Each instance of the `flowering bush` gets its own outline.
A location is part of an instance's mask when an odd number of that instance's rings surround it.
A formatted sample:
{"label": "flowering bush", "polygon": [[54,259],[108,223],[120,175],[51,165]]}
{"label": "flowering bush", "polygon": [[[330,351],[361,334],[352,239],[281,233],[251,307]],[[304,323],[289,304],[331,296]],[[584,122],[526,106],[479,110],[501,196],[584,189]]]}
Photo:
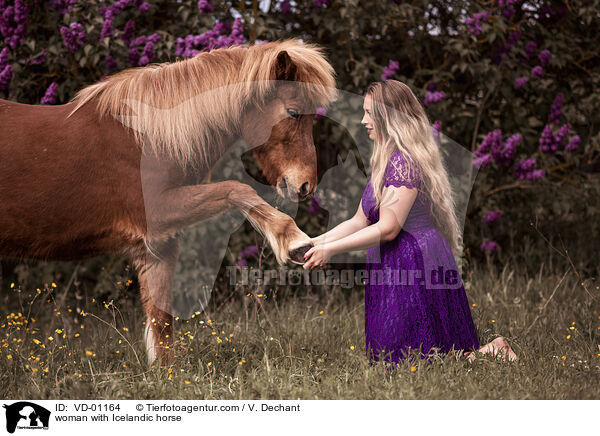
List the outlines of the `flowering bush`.
{"label": "flowering bush", "polygon": [[[202,51],[244,42],[261,42],[294,36],[323,45],[336,71],[339,88],[362,94],[369,82],[394,78],[407,84],[422,101],[433,124],[434,135],[446,134],[472,151],[479,170],[468,211],[465,239],[466,246],[492,254],[511,241],[506,235],[509,222],[511,230],[525,235],[534,216],[549,223],[574,218],[574,208],[585,218],[597,214],[597,204],[590,200],[581,205],[577,199],[599,197],[582,193],[597,190],[597,182],[584,173],[596,160],[600,149],[599,78],[595,64],[600,48],[594,38],[600,20],[597,13],[599,1],[502,0],[482,3],[453,1],[451,9],[438,2],[365,0],[360,3],[322,0],[275,0],[256,8],[251,0],[237,1],[184,0],[180,1],[101,0],[0,0],[0,97],[32,104],[61,104],[69,100],[77,90],[121,69],[191,57]],[[335,164],[338,154],[346,154],[355,146],[345,129],[361,128],[354,120],[338,124],[330,122],[322,109],[315,116],[315,142],[318,148],[319,174]],[[318,199],[303,203],[297,222],[311,235],[325,231]],[[236,254],[255,243],[250,231],[234,241]],[[362,192],[363,187],[341,182],[339,188],[350,196]],[[503,213],[490,216],[490,210]]]}

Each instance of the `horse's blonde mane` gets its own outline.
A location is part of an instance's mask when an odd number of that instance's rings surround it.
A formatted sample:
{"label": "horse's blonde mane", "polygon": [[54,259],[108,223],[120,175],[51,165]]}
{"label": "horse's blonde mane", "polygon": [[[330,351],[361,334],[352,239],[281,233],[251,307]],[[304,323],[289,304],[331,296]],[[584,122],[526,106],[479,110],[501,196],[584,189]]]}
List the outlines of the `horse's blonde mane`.
{"label": "horse's blonde mane", "polygon": [[321,48],[313,44],[302,43],[295,38],[256,45],[240,45],[204,52],[185,60],[128,69],[111,75],[103,81],[80,90],[72,100],[76,104],[69,117],[88,102],[95,102],[96,111],[100,116],[113,115],[132,130],[137,142],[151,152],[174,159],[183,165],[208,166],[220,150],[215,149],[218,135],[239,133],[244,108],[249,104],[263,104],[275,87],[275,71],[278,55],[285,50],[296,66],[297,84],[304,98],[314,106],[327,106],[336,95],[334,71],[323,55]]}

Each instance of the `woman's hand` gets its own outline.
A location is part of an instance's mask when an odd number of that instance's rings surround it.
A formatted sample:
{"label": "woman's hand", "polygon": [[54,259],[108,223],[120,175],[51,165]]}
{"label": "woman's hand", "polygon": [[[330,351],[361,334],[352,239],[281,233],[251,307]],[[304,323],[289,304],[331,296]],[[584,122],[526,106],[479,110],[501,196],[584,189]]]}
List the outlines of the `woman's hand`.
{"label": "woman's hand", "polygon": [[334,254],[329,245],[325,243],[313,246],[312,248],[308,250],[304,256],[305,263],[303,265],[303,269],[312,269],[320,267],[328,263],[329,260],[332,256]]}

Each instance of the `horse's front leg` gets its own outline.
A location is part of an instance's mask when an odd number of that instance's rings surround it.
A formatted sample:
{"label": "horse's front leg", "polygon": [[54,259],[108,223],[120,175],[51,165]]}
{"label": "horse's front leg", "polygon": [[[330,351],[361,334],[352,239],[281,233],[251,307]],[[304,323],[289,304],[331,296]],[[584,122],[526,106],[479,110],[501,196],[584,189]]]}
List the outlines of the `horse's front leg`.
{"label": "horse's front leg", "polygon": [[152,251],[135,259],[134,263],[137,271],[142,303],[146,318],[145,338],[147,355],[149,364],[159,356],[162,365],[168,365],[173,359],[173,326],[172,303],[172,287],[179,250],[179,244],[177,238],[170,238],[163,241],[154,241],[152,245]]}
{"label": "horse's front leg", "polygon": [[235,210],[242,212],[254,227],[258,231],[268,240],[279,264],[284,264],[291,258],[297,261],[301,260],[302,256],[311,244],[309,237],[299,229],[292,218],[269,205],[249,186],[236,181],[225,181],[210,184],[178,187],[161,191],[150,199],[145,199],[147,212],[148,232],[149,239],[161,239],[183,228],[219,215],[224,212]]}

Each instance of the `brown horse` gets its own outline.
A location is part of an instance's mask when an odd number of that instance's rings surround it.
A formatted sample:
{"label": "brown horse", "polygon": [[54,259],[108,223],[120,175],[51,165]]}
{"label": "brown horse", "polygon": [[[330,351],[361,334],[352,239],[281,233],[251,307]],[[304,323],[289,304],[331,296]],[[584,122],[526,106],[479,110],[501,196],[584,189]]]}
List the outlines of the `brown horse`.
{"label": "brown horse", "polygon": [[319,47],[292,39],[259,45],[243,45],[206,52],[185,60],[124,70],[81,90],[69,104],[54,106],[25,105],[0,99],[0,205],[0,256],[23,258],[65,260],[107,253],[121,253],[130,257],[138,273],[142,303],[146,316],[146,346],[150,362],[159,354],[164,365],[173,359],[171,289],[178,253],[178,230],[228,211],[240,211],[268,240],[280,264],[306,249],[309,239],[288,216],[267,204],[250,186],[233,180],[204,184],[190,184],[190,174],[200,181],[234,142],[244,138],[269,184],[276,186],[279,194],[297,201],[313,193],[317,183],[316,153],[312,136],[312,114],[316,105],[326,106],[335,96],[334,72]]}

